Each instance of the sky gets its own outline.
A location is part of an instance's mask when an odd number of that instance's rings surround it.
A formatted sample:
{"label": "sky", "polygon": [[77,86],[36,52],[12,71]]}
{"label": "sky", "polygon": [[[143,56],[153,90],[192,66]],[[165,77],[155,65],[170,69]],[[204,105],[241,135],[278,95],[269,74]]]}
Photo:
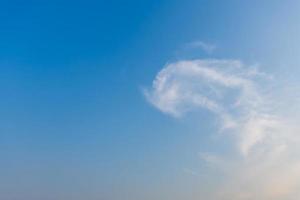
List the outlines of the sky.
{"label": "sky", "polygon": [[299,122],[300,118],[300,46],[300,2],[296,0],[255,0],[247,1],[229,0],[225,1],[217,0],[143,0],[82,1],[78,0],[28,1],[0,1],[0,113],[0,199],[13,200],[158,200],[294,200],[300,198]]}

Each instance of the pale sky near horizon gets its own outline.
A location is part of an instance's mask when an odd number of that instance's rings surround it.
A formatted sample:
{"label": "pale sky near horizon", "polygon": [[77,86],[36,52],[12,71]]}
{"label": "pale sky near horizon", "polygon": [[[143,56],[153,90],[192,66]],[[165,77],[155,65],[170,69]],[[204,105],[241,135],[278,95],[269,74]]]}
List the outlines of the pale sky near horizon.
{"label": "pale sky near horizon", "polygon": [[82,1],[78,0],[31,1],[0,1],[0,89],[2,96],[0,100],[1,117],[0,130],[0,199],[10,200],[200,200],[296,200],[300,198],[299,122],[300,118],[300,22],[300,2],[296,0],[248,0],[244,1],[232,0],[225,1],[219,0],[143,0]]}

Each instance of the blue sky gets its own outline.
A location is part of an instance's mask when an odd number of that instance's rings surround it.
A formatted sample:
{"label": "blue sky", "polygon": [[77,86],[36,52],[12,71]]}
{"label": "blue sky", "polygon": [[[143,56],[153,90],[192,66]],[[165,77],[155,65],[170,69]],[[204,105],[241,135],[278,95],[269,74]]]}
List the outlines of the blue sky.
{"label": "blue sky", "polygon": [[[296,134],[299,127],[292,122],[299,120],[298,91],[299,80],[300,4],[297,0],[278,1],[269,0],[237,1],[233,0],[223,1],[136,0],[126,1],[72,1],[0,1],[0,89],[2,96],[0,100],[0,149],[1,162],[0,171],[0,199],[22,200],[83,199],[129,200],[203,199],[216,200],[221,193],[224,199],[288,199],[299,194],[292,189],[300,185],[290,177],[298,177],[297,144],[291,144],[290,140],[298,141]],[[254,157],[270,161],[270,173],[281,173],[278,168],[288,172],[282,185],[273,185],[259,179],[260,174],[264,172],[266,164],[259,165]],[[233,171],[239,172],[236,180],[224,188],[220,182],[227,182]],[[259,166],[251,181],[244,177],[253,166]],[[291,163],[292,169],[277,165],[282,162]],[[278,151],[285,151],[274,160],[270,158]],[[282,193],[272,194],[273,188],[281,188]],[[252,183],[256,183],[264,189],[258,191]],[[267,153],[260,154],[260,143]],[[246,188],[238,188],[239,183]]]}

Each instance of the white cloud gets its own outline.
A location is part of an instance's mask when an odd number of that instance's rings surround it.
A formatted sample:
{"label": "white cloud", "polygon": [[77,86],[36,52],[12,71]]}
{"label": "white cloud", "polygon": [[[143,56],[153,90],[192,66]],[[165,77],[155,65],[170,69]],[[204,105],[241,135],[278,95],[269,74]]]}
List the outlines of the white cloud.
{"label": "white cloud", "polygon": [[190,43],[186,44],[186,48],[190,49],[199,48],[200,48],[205,51],[205,52],[210,54],[211,53],[216,49],[216,45],[207,43],[202,41],[197,40],[199,41],[194,41]]}
{"label": "white cloud", "polygon": [[[245,155],[261,138],[263,138],[269,123],[275,123],[264,114],[258,111],[263,106],[262,97],[258,92],[255,84],[252,80],[248,78],[243,65],[240,61],[234,60],[193,60],[191,61],[182,61],[165,66],[158,74],[154,81],[152,90],[145,92],[147,98],[152,104],[163,112],[173,116],[178,117],[191,110],[204,108],[214,113],[222,123],[220,129],[224,130],[229,128],[233,128],[245,131],[245,136],[241,139],[240,148]],[[232,99],[230,103],[224,103],[227,99]],[[237,113],[231,112],[231,110],[238,111]],[[255,123],[255,128],[251,127]]]}
{"label": "white cloud", "polygon": [[153,82],[152,88],[144,92],[149,102],[161,111],[174,117],[182,117],[190,111],[205,109],[213,113],[220,123],[219,130],[231,136],[232,142],[237,148],[240,157],[231,156],[231,160],[212,154],[201,154],[202,159],[220,169],[226,178],[224,185],[220,188],[216,186],[215,191],[209,199],[214,200],[218,199],[227,200],[292,200],[300,198],[300,159],[298,154],[300,138],[298,135],[300,128],[293,115],[287,115],[276,108],[278,101],[282,106],[286,100],[279,95],[281,88],[279,87],[269,93],[265,93],[263,81],[269,80],[268,75],[245,65],[237,60],[187,60],[168,64],[160,71]]}

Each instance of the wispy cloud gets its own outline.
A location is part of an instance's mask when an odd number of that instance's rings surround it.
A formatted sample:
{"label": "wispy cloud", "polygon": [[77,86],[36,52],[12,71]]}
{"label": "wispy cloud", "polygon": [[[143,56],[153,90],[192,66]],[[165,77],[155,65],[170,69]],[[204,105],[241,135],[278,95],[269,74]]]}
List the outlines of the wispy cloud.
{"label": "wispy cloud", "polygon": [[197,40],[199,41],[194,41],[186,44],[185,47],[185,48],[190,49],[200,48],[201,49],[205,51],[205,52],[210,54],[210,52],[211,54],[214,50],[215,52],[216,46],[215,44],[211,44],[203,41]]}
{"label": "wispy cloud", "polygon": [[160,71],[153,82],[152,88],[144,92],[149,102],[161,111],[174,117],[182,117],[191,111],[204,109],[213,113],[219,123],[219,131],[232,138],[232,142],[240,156],[229,155],[230,159],[207,153],[201,155],[202,159],[220,169],[227,178],[221,188],[216,186],[215,191],[209,199],[238,200],[251,200],[255,199],[270,200],[291,200],[300,198],[300,159],[297,154],[300,138],[299,134],[300,126],[293,122],[293,116],[287,116],[276,108],[278,100],[282,102],[284,98],[275,99],[276,95],[281,88],[267,93],[264,86],[270,76],[244,64],[238,60],[186,60],[168,64]]}

